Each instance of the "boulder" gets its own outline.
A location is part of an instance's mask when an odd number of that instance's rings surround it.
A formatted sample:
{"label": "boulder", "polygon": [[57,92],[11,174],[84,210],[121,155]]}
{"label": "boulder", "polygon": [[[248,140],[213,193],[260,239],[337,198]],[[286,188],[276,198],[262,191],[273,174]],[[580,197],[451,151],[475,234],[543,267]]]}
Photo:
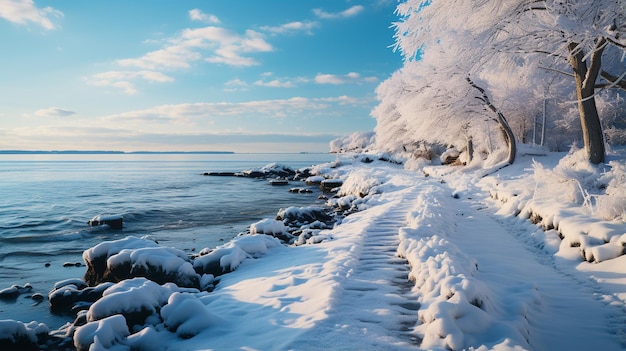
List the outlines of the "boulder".
{"label": "boulder", "polygon": [[296,207],[292,206],[285,209],[280,209],[276,215],[276,219],[282,222],[289,227],[294,227],[299,228],[304,225],[311,225],[312,223],[319,222],[327,224],[330,224],[334,222],[334,217],[332,214],[332,209],[317,206],[303,207]]}
{"label": "boulder", "polygon": [[343,184],[343,180],[339,179],[326,179],[320,182],[320,189],[325,192],[333,192],[333,190],[342,186]]}
{"label": "boulder", "polygon": [[83,258],[87,266],[87,271],[83,280],[90,286],[94,286],[104,282],[117,282],[136,277],[144,277],[159,284],[172,282],[182,287],[199,288],[200,277],[194,270],[190,259],[185,252],[174,248],[162,247],[150,240],[133,237],[128,237],[123,239],[101,243],[83,252]]}
{"label": "boulder", "polygon": [[37,351],[41,349],[39,345],[44,342],[48,336],[49,330],[45,324],[34,322],[34,321],[26,324],[15,320],[0,320],[0,345],[2,345],[2,350],[11,351]]}
{"label": "boulder", "polygon": [[51,310],[56,313],[63,313],[76,312],[80,310],[85,310],[93,303],[102,297],[102,295],[105,290],[113,285],[113,283],[104,283],[94,287],[88,287],[83,281],[77,280],[67,280],[65,281],[57,282],[52,290],[48,293],[48,297]]}
{"label": "boulder", "polygon": [[234,172],[204,172],[203,175],[206,176],[234,176],[237,174]]}
{"label": "boulder", "polygon": [[236,176],[254,178],[273,178],[292,179],[296,173],[294,170],[287,166],[276,163],[271,163],[267,165],[260,168],[255,168],[236,173],[235,174]]}
{"label": "boulder", "polygon": [[32,286],[28,283],[23,286],[17,285],[12,285],[11,287],[0,290],[0,300],[9,300],[16,299],[19,295],[24,293],[28,293],[32,291]]}

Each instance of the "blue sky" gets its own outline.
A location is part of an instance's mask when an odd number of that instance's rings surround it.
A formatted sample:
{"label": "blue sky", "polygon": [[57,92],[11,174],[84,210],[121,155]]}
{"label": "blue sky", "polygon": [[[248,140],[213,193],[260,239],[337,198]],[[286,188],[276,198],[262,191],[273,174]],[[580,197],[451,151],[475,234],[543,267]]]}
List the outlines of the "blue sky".
{"label": "blue sky", "polygon": [[328,142],[335,137],[358,131],[372,130],[376,122],[368,114],[376,104],[375,87],[403,64],[400,54],[392,52],[395,0],[344,1],[338,0],[282,0],[176,1],[132,0],[86,1],[0,0],[0,78],[0,149],[164,151],[226,150],[240,152],[273,152],[328,151]]}

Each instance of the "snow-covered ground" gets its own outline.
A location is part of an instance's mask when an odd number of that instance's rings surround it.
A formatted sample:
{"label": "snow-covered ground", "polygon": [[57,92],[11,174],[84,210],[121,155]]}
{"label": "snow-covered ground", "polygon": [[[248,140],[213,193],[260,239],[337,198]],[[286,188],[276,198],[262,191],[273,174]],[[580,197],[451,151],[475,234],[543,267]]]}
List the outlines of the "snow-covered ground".
{"label": "snow-covered ground", "polygon": [[[621,256],[626,229],[623,197],[626,192],[623,154],[611,157],[610,167],[592,167],[578,154],[531,155],[522,150],[514,165],[503,168],[428,166],[417,169],[383,161],[362,162],[363,156],[315,167],[319,174],[344,180],[338,198],[330,199],[329,203],[359,208],[331,229],[318,230],[308,243],[295,246],[278,245],[277,240],[258,233],[225,245],[220,264],[235,270],[221,276],[213,292],[203,292],[170,284],[159,285],[139,277],[112,285],[87,314],[87,325],[67,329],[78,349],[111,350],[397,350],[433,349],[520,350],[617,350],[626,349],[626,256]],[[141,304],[148,314],[144,324],[128,327],[126,319],[119,312]],[[255,232],[282,230],[283,225],[270,219],[252,225]],[[22,328],[34,336],[37,324]],[[11,329],[0,323],[0,338]],[[212,278],[205,275],[199,279],[206,284]]]}

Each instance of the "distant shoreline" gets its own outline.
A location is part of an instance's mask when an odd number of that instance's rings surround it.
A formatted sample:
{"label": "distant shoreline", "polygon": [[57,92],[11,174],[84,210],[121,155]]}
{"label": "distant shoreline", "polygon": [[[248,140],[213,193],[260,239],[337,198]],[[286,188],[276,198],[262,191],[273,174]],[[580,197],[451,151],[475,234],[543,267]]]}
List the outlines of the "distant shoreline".
{"label": "distant shoreline", "polygon": [[133,154],[236,154],[232,151],[133,151],[129,152],[123,151],[91,150],[0,150],[0,154],[79,154],[83,155],[94,154]]}

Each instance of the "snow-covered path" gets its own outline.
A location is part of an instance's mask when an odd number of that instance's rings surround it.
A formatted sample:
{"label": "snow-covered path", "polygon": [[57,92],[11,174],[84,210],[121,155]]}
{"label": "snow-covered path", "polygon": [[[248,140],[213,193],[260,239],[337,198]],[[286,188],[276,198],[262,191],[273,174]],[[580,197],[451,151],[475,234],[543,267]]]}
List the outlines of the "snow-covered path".
{"label": "snow-covered path", "polygon": [[[412,292],[412,284],[408,279],[409,270],[407,261],[396,254],[399,242],[398,235],[398,228],[405,226],[408,209],[404,201],[419,191],[419,186],[413,186],[409,192],[405,188],[401,193],[385,192],[378,201],[385,203],[354,215],[337,230],[355,235],[360,239],[355,243],[352,252],[355,258],[340,287],[340,296],[334,303],[328,312],[329,316],[305,337],[298,340],[294,349],[403,350],[413,350],[421,341],[409,332],[417,322],[417,312],[420,306],[416,294]],[[359,228],[355,231],[350,228],[350,223],[358,224]]]}
{"label": "snow-covered path", "polygon": [[[443,348],[460,343],[465,347],[494,349],[569,350],[623,350],[618,321],[623,319],[623,311],[604,302],[592,280],[582,274],[561,271],[555,263],[554,252],[533,246],[537,243],[526,239],[539,229],[525,220],[498,216],[496,208],[487,206],[485,190],[471,187],[459,192],[443,182],[413,173],[397,171],[383,182],[381,194],[373,196],[368,202],[369,208],[352,216],[333,232],[336,237],[347,235],[359,238],[351,251],[354,257],[339,288],[338,297],[332,300],[327,317],[292,344],[294,349],[392,349]],[[443,238],[451,256],[457,250],[462,258],[459,263],[475,262],[476,267],[455,275],[424,278],[428,289],[419,288],[420,282],[407,281],[408,267],[404,258],[396,257],[402,232],[411,232],[415,234],[409,247],[421,247],[425,266],[412,262],[413,270],[431,266],[439,254],[436,249],[425,250],[434,237]],[[459,285],[467,288],[466,294],[479,297],[481,303],[462,303],[450,297]],[[436,275],[446,270],[459,271],[457,266],[438,265]],[[434,333],[437,340],[421,344],[423,336]],[[445,336],[457,332],[461,336],[456,341],[445,340]],[[381,170],[372,170],[372,177],[380,177]]]}
{"label": "snow-covered path", "polygon": [[[457,222],[457,228],[469,228],[459,230],[450,237],[464,252],[477,260],[479,268],[474,278],[483,282],[498,298],[502,310],[500,318],[514,318],[514,314],[521,312],[528,322],[528,341],[531,350],[620,350],[624,349],[615,333],[615,326],[611,326],[611,318],[618,310],[607,306],[590,286],[593,281],[560,271],[554,263],[554,257],[549,252],[531,246],[526,242],[520,241],[519,236],[529,237],[538,228],[523,220],[508,218],[498,220],[493,209],[483,207],[478,200],[457,200],[456,210],[460,212]],[[525,301],[526,305],[519,305]]]}

